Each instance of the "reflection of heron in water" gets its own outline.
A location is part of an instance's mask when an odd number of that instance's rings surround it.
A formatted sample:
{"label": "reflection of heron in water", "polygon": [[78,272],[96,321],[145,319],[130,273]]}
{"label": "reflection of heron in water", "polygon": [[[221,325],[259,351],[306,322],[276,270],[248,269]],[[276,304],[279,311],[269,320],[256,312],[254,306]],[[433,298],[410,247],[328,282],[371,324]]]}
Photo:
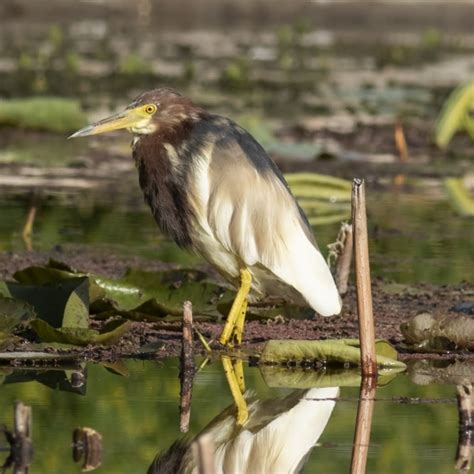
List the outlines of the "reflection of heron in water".
{"label": "reflection of heron in water", "polygon": [[[300,472],[308,458],[311,451],[325,429],[335,404],[334,398],[339,395],[339,387],[303,389],[295,390],[283,398],[264,400],[259,400],[253,397],[236,396],[236,392],[243,388],[238,381],[242,362],[232,366],[229,358],[223,358],[224,367],[237,407],[237,414],[234,406],[228,407],[210,422],[197,436],[208,435],[212,440],[215,448],[214,459],[216,473],[234,474],[253,473],[287,473]],[[197,473],[197,465],[192,449],[193,439],[184,438],[173,443],[171,447],[157,456],[148,470],[148,474],[167,473]]]}

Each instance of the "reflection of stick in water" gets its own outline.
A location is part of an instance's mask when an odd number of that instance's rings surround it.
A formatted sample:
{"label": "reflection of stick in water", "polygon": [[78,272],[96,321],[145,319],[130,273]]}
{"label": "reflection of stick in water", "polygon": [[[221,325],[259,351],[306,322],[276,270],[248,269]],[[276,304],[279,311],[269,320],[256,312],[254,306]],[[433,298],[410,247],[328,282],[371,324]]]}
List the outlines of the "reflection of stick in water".
{"label": "reflection of stick in water", "polygon": [[472,446],[474,443],[474,394],[471,383],[464,385],[456,385],[459,416],[459,434],[457,451],[456,456],[456,462],[455,466],[457,471],[464,474],[470,471],[472,456]]}
{"label": "reflection of stick in water", "polygon": [[376,379],[373,377],[363,377],[361,383],[354,440],[353,446],[351,468],[351,474],[364,474],[366,470],[366,466],[369,446],[373,412],[376,389]]}
{"label": "reflection of stick in water", "polygon": [[189,428],[193,380],[195,372],[193,341],[193,324],[192,307],[191,302],[186,301],[183,306],[182,349],[180,363],[180,380],[181,384],[180,399],[180,432],[187,432]]}
{"label": "reflection of stick in water", "polygon": [[25,405],[20,401],[16,401],[14,409],[14,422],[13,433],[3,427],[1,429],[4,433],[10,445],[10,454],[3,465],[0,468],[0,472],[5,472],[9,467],[13,466],[13,472],[16,474],[26,474],[30,471],[28,466],[32,463],[33,457],[33,449],[31,437],[32,433],[32,426],[31,407]]}
{"label": "reflection of stick in water", "polygon": [[28,251],[32,251],[33,247],[32,246],[32,231],[37,209],[35,205],[31,205],[27,218],[23,228],[22,235],[23,240]]}
{"label": "reflection of stick in water", "polygon": [[[335,399],[340,394],[337,387],[295,390],[284,398],[262,400],[251,398],[247,394],[242,397],[246,407],[248,416],[246,421],[241,425],[237,422],[235,405],[228,407],[213,419],[194,439],[179,439],[168,449],[157,456],[148,470],[148,474],[166,472],[179,473],[197,472],[198,462],[192,447],[195,440],[207,435],[214,446],[214,472],[237,473],[253,472],[258,473],[300,472],[310,453],[325,429],[335,404]],[[239,375],[241,371],[228,359],[230,366],[234,389],[240,391]]]}

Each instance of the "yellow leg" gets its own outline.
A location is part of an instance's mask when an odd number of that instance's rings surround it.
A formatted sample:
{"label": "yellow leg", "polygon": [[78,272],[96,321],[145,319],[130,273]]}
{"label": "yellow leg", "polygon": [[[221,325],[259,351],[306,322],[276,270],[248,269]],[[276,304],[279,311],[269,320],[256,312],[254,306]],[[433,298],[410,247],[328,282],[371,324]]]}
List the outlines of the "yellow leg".
{"label": "yellow leg", "polygon": [[[245,302],[251,286],[251,275],[248,269],[242,269],[240,272],[240,286],[229,313],[226,323],[219,340],[222,345],[227,345],[234,334],[241,340],[237,342],[241,342],[247,302]],[[236,328],[237,323],[242,319],[240,328]]]}
{"label": "yellow leg", "polygon": [[[244,398],[237,379],[230,357],[226,356],[222,356],[222,362],[223,366],[226,376],[234,401],[237,410],[236,417],[236,425],[242,426],[248,419],[248,409],[247,404]],[[243,376],[243,370],[242,373]]]}
{"label": "yellow leg", "polygon": [[242,394],[244,394],[246,390],[244,375],[243,367],[243,363],[241,359],[237,359],[233,366],[234,371],[239,388]]}
{"label": "yellow leg", "polygon": [[235,324],[232,333],[231,337],[231,341],[236,343],[238,346],[242,342],[244,326],[247,307],[247,300],[244,300],[240,310]]}

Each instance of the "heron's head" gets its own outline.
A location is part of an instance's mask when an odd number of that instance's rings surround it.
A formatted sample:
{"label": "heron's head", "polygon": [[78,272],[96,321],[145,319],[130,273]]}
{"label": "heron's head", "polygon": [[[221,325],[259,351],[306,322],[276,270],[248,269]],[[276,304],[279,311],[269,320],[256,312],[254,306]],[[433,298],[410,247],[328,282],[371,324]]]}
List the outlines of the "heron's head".
{"label": "heron's head", "polygon": [[99,134],[121,129],[126,129],[136,135],[146,135],[154,133],[163,125],[171,125],[194,117],[197,109],[193,105],[191,101],[177,92],[168,88],[161,88],[143,93],[134,100],[122,111],[83,128],[73,134],[69,138],[80,137]]}

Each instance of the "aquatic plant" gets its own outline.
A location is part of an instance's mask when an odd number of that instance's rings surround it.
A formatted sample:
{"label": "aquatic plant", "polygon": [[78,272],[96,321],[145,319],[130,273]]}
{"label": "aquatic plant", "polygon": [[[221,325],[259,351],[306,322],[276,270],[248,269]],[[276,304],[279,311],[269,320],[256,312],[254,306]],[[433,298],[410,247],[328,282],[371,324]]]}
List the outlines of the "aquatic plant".
{"label": "aquatic plant", "polygon": [[466,131],[474,141],[474,79],[456,88],[449,96],[444,104],[436,124],[435,133],[435,141],[439,148],[446,148],[455,134],[460,131]]}
{"label": "aquatic plant", "polygon": [[0,126],[7,126],[28,129],[45,130],[60,133],[68,133],[83,126],[87,121],[86,117],[78,101],[69,99],[54,97],[30,97],[32,98],[4,100],[0,100]]}

